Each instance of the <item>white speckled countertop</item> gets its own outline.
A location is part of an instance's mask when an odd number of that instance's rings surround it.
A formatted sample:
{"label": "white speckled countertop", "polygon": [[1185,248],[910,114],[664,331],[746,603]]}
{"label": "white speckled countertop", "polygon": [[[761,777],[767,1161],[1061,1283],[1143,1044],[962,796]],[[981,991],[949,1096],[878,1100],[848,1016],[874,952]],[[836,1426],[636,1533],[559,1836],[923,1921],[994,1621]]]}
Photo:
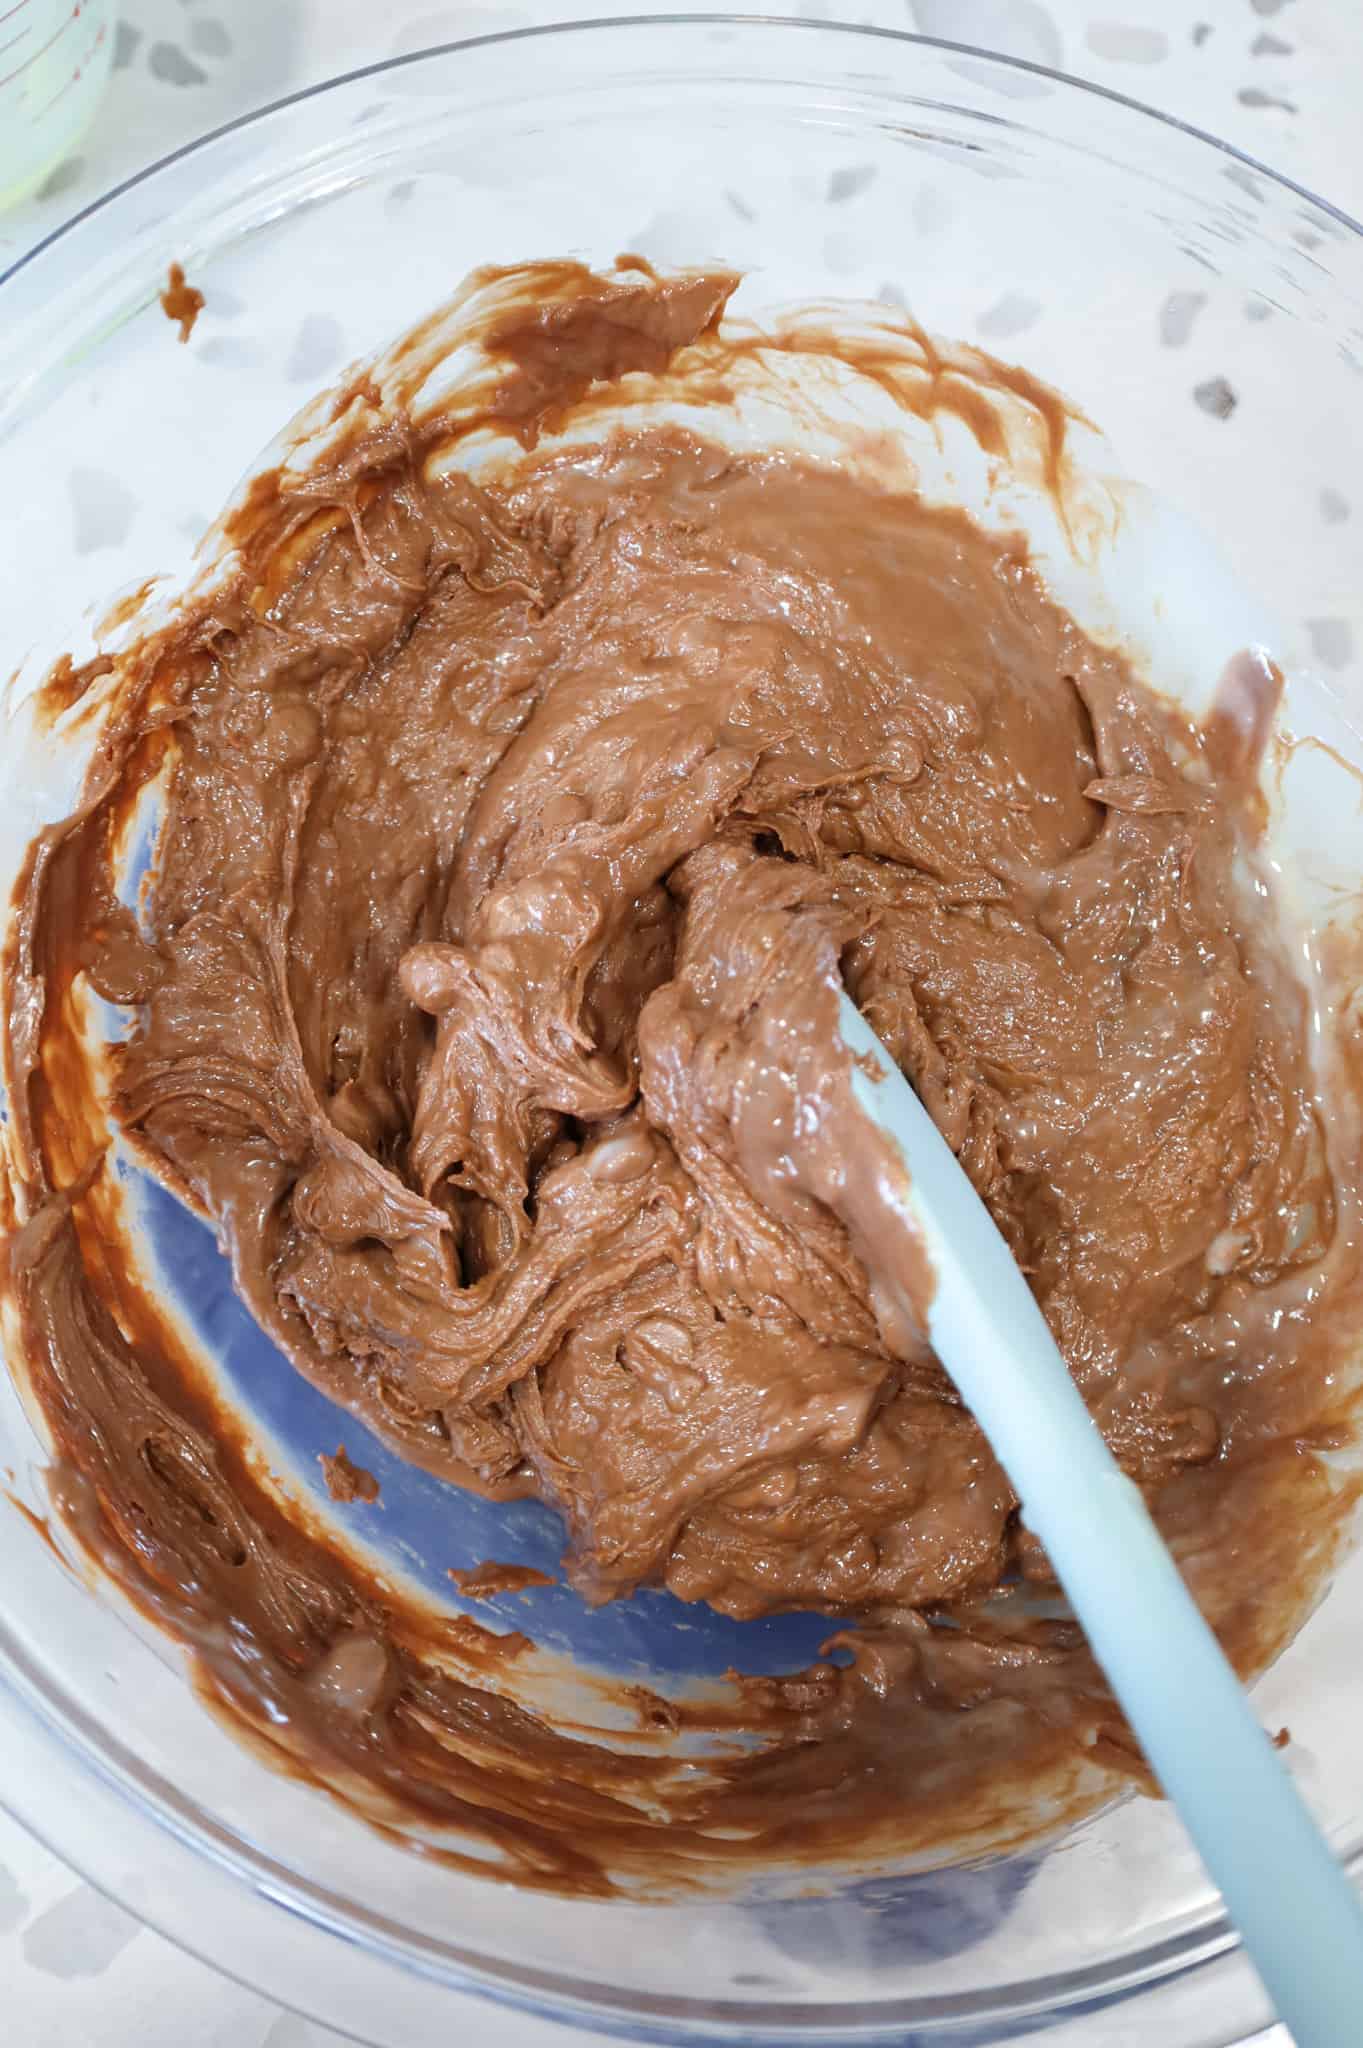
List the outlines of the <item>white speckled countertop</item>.
{"label": "white speckled countertop", "polygon": [[[789,0],[775,11],[917,30],[1010,53],[1100,81],[1225,137],[1357,216],[1363,215],[1363,130],[1358,117],[1363,68],[1363,12],[1341,0]],[[638,14],[660,10],[596,0],[577,9],[548,0],[317,0],[124,0],[116,26],[113,81],[94,128],[33,199],[0,218],[0,269],[6,268],[68,215],[156,158],[256,105],[364,63],[468,35],[580,14]],[[181,1953],[89,1887],[0,1812],[0,1981],[6,2002],[0,2037],[21,2048],[312,2048],[341,2037],[280,2009]],[[1189,400],[1214,405],[1217,373],[1196,351],[1196,295],[1173,293],[1151,311],[1168,346],[1189,349]],[[526,2048],[550,2041],[591,2048],[586,2036],[527,2022]],[[1345,493],[1333,488],[1322,515],[1339,522],[1356,515]],[[1312,622],[1318,657],[1329,663],[1331,619]],[[1257,2046],[1286,2048],[1277,2029]],[[695,12],[706,0],[677,0]]]}

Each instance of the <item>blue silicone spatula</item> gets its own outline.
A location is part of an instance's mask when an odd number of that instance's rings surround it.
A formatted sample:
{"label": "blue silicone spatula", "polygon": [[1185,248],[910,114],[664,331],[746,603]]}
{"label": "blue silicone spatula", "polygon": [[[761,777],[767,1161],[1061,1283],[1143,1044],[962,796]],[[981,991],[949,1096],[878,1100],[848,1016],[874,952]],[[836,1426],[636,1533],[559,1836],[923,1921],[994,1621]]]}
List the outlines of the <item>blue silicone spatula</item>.
{"label": "blue silicone spatula", "polygon": [[856,1103],[900,1152],[908,1179],[894,1200],[907,1231],[906,1254],[927,1255],[937,1283],[927,1315],[931,1345],[986,1434],[1018,1496],[1026,1525],[1041,1542],[1158,1780],[1180,1814],[1297,2048],[1341,2048],[1363,2040],[1363,1906],[1250,1708],[1245,1692],[1185,1585],[1135,1485],[1117,1467],[1075,1386],[1038,1305],[993,1220],[925,1109],[866,1022],[844,994],[840,1011],[841,1034],[855,1056],[852,1084]]}

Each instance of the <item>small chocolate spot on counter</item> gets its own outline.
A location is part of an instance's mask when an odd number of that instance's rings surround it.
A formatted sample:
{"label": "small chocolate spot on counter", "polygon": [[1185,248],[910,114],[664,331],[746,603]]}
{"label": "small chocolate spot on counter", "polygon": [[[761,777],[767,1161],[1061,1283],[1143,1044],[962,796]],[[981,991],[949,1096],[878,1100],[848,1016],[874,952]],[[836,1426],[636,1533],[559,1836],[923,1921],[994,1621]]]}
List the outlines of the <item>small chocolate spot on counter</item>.
{"label": "small chocolate spot on counter", "polygon": [[160,295],[160,304],[167,318],[179,326],[178,340],[183,344],[188,342],[199,314],[205,303],[205,293],[187,282],[183,267],[178,261],[170,265],[166,286]]}

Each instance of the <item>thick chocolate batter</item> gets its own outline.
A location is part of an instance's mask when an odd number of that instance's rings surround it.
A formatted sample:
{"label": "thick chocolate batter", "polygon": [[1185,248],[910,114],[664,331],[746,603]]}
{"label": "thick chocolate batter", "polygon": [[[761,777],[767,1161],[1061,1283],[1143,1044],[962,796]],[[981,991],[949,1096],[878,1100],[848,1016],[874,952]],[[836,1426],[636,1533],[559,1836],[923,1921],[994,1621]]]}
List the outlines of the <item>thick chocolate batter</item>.
{"label": "thick chocolate batter", "polygon": [[[1029,1617],[1024,1581],[1048,1578],[987,1443],[864,1252],[840,1159],[870,1142],[843,1113],[825,992],[840,975],[909,1074],[1003,1228],[1117,1457],[1150,1496],[1243,1669],[1274,1654],[1330,1548],[1341,1498],[1311,1450],[1339,1429],[1345,1335],[1331,1309],[1354,1280],[1351,1189],[1336,1195],[1304,1049],[1302,1000],[1244,880],[1258,819],[1242,773],[1055,607],[1024,549],[888,483],[635,420],[609,380],[695,373],[722,403],[717,322],[731,278],[597,280],[564,266],[525,277],[482,341],[506,373],[476,423],[510,426],[526,444],[586,412],[601,430],[481,478],[437,461],[475,422],[446,417],[438,436],[377,411],[303,484],[266,478],[241,515],[239,577],[126,661],[81,809],[34,846],[9,951],[6,1017],[15,1224],[8,1269],[32,1384],[104,1557],[201,1650],[206,1685],[324,1777],[344,1763],[428,1821],[478,1827],[529,1881],[591,1888],[690,1861],[921,1847],[999,1822],[1027,1775],[1087,1799],[1136,1762],[1074,1628]],[[394,1609],[265,1497],[117,1252],[118,1193],[100,1167],[102,1114],[76,1026],[81,981],[136,1013],[112,1066],[116,1115],[160,1173],[215,1221],[245,1300],[296,1366],[434,1472],[561,1510],[567,1578],[592,1602],[656,1584],[742,1617],[807,1606],[856,1619],[852,1667],[752,1685],[718,1721],[770,1737],[705,1788],[560,1734],[454,1675],[439,1624]],[[113,877],[136,793],[159,775],[167,793],[145,916],[119,906]],[[985,401],[932,372],[930,402],[982,419]],[[658,1702],[666,1735],[717,1714]],[[204,1646],[223,1613],[252,1655]],[[1053,470],[1064,413],[1048,398]]]}

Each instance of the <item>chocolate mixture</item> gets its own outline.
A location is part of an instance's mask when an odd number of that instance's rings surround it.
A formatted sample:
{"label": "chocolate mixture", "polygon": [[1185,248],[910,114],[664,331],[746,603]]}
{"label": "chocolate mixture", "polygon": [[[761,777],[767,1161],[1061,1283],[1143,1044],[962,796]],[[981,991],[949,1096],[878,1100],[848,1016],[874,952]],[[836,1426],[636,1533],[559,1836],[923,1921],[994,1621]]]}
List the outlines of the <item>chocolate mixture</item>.
{"label": "chocolate mixture", "polygon": [[182,344],[188,342],[205,301],[202,291],[188,283],[182,266],[178,262],[170,264],[166,285],[159,296],[161,307],[167,318],[178,326],[178,339]]}
{"label": "chocolate mixture", "polygon": [[[253,499],[239,577],[129,661],[78,811],[34,845],[8,957],[6,1020],[15,1216],[8,1266],[30,1380],[103,1556],[199,1650],[204,1685],[320,1776],[358,1773],[429,1826],[476,1828],[526,1881],[586,1889],[692,1862],[917,1848],[1000,1821],[1029,1778],[1089,1800],[1139,1762],[1072,1623],[1036,1618],[1048,1572],[985,1439],[865,1250],[852,1196],[873,1142],[848,1113],[829,1000],[841,979],[909,1075],[1002,1228],[1116,1457],[1147,1493],[1242,1669],[1277,1651],[1330,1547],[1340,1498],[1312,1450],[1338,1440],[1345,1333],[1330,1310],[1354,1278],[1351,1195],[1336,1195],[1304,1049],[1303,1002],[1245,879],[1259,817],[1241,770],[1056,608],[1022,545],[865,475],[611,414],[601,384],[630,372],[713,375],[728,278],[599,280],[563,266],[521,276],[522,308],[483,336],[506,373],[490,416],[532,443],[591,398],[602,430],[475,480],[405,421],[375,417],[303,485],[269,478]],[[681,1785],[667,1755],[623,1757],[555,1731],[450,1659],[477,1641],[378,1592],[264,1494],[174,1337],[118,1256],[118,1190],[101,1166],[103,1113],[75,1021],[83,981],[136,1016],[111,1066],[116,1116],[160,1175],[215,1222],[245,1301],[296,1367],[434,1473],[561,1511],[567,1579],[592,1603],[656,1584],[740,1618],[809,1607],[852,1620],[852,1665],[745,1685],[726,1709],[660,1702],[663,1728],[757,1729],[766,1742]],[[138,791],[165,780],[154,884],[140,920],[116,900],[115,873]]]}

